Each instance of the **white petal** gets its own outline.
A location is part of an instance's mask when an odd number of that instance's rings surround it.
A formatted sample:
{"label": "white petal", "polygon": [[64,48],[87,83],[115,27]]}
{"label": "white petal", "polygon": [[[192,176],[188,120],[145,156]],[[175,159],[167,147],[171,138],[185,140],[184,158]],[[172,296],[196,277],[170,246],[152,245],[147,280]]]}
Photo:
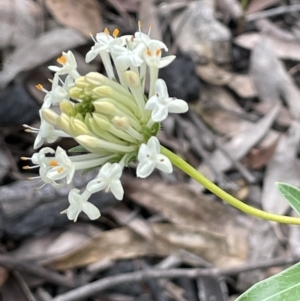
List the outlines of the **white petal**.
{"label": "white petal", "polygon": [[83,199],[83,198],[80,193],[80,190],[78,189],[71,189],[68,195],[68,199],[70,204],[73,205],[79,206],[77,205],[81,203],[82,203]]}
{"label": "white petal", "polygon": [[36,136],[36,139],[35,139],[33,148],[36,149],[37,149],[43,145],[44,141],[44,139],[42,139],[42,137],[40,133]]}
{"label": "white petal", "polygon": [[157,96],[155,95],[154,95],[146,102],[145,109],[148,110],[153,110],[154,108],[157,104],[159,100]]}
{"label": "white petal", "polygon": [[129,61],[127,57],[122,55],[123,56],[118,56],[115,61],[115,62],[117,66],[118,69],[119,67],[121,71],[124,71],[128,69],[129,65]]}
{"label": "white petal", "polygon": [[160,59],[159,64],[159,68],[163,68],[170,64],[176,57],[177,56],[171,55],[169,56],[167,56]]}
{"label": "white petal", "polygon": [[67,184],[70,184],[71,183],[74,176],[75,171],[75,167],[73,165],[69,171],[68,170],[67,181],[66,179]]}
{"label": "white petal", "polygon": [[142,144],[139,149],[138,154],[138,161],[144,161],[142,160],[147,159],[148,151],[148,146],[146,144]]}
{"label": "white petal", "polygon": [[148,141],[147,143],[148,147],[151,151],[151,156],[158,156],[156,155],[160,154],[160,145],[159,141],[156,137],[152,136]]}
{"label": "white petal", "polygon": [[161,79],[157,79],[155,83],[155,91],[159,96],[160,99],[165,99],[169,97],[167,87],[165,81]]}
{"label": "white petal", "polygon": [[137,177],[144,178],[148,177],[153,171],[155,167],[155,162],[151,160],[144,160],[140,162],[139,163],[137,167]]}
{"label": "white petal", "polygon": [[110,189],[113,194],[114,195],[116,199],[121,200],[123,199],[124,194],[124,190],[123,188],[120,180],[119,180],[115,181],[115,182],[111,184]]}
{"label": "white petal", "polygon": [[116,163],[112,164],[110,172],[110,178],[115,179],[119,179],[121,177],[122,173],[122,168],[119,163]]}
{"label": "white petal", "polygon": [[107,163],[101,167],[100,172],[99,170],[98,176],[105,175],[105,176],[109,175],[112,167],[112,164],[108,162],[109,163]]}
{"label": "white petal", "polygon": [[188,107],[188,103],[187,105],[186,101],[179,99],[172,99],[167,105],[169,113],[183,113],[187,112],[189,108]]}
{"label": "white petal", "polygon": [[96,206],[89,202],[84,202],[82,205],[82,211],[90,218],[88,219],[94,220],[98,219],[101,215],[99,210]]}
{"label": "white petal", "polygon": [[155,122],[160,122],[166,119],[168,115],[168,110],[167,106],[163,105],[157,104],[153,110],[151,116],[152,120]]}
{"label": "white petal", "polygon": [[91,50],[87,52],[85,59],[86,63],[88,63],[95,59],[95,58],[98,54],[93,48],[93,46]]}
{"label": "white petal", "polygon": [[81,209],[80,207],[73,206],[69,206],[69,207],[66,211],[68,219],[70,220],[74,220],[74,222],[76,222],[78,217],[78,216],[82,210]]}
{"label": "white petal", "polygon": [[107,188],[109,184],[108,183],[107,181],[102,181],[97,178],[88,183],[86,188],[89,192],[94,193],[98,192]]}
{"label": "white petal", "polygon": [[161,170],[162,171],[166,173],[171,173],[173,171],[173,167],[170,161],[166,156],[160,154],[157,156],[156,167],[156,168]]}
{"label": "white petal", "polygon": [[61,68],[57,66],[50,66],[47,68],[54,72],[58,72]]}

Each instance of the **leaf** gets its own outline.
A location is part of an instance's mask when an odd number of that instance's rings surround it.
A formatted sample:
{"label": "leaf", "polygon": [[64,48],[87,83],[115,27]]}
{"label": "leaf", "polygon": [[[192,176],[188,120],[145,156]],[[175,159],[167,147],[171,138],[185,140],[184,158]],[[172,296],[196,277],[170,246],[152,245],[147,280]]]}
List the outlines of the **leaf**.
{"label": "leaf", "polygon": [[279,183],[276,183],[277,188],[282,196],[287,200],[291,207],[299,214],[300,214],[300,189],[292,185],[284,183]]}
{"label": "leaf", "polygon": [[102,20],[100,12],[101,11],[98,2],[95,0],[87,0],[83,1],[69,0],[63,0],[59,1],[51,0],[46,0],[45,3],[49,11],[56,20],[63,25],[71,27],[75,29],[88,36],[91,33],[95,34],[103,29]]}
{"label": "leaf", "polygon": [[298,263],[278,274],[260,282],[256,284],[234,301],[280,301],[284,300],[289,301],[299,301],[300,277],[300,263]]}
{"label": "leaf", "polygon": [[155,256],[164,257],[173,254],[179,250],[183,249],[203,258],[218,267],[230,267],[239,265],[244,262],[247,254],[244,254],[238,258],[237,254],[233,254],[231,245],[229,245],[226,235],[222,235],[209,230],[201,229],[197,227],[168,224],[154,224],[148,223],[154,235],[154,240],[149,240],[134,232],[128,226],[102,232],[89,239],[83,244],[61,256],[43,261],[43,263],[52,268],[60,270],[84,266],[106,259],[113,260],[128,259],[145,256]]}

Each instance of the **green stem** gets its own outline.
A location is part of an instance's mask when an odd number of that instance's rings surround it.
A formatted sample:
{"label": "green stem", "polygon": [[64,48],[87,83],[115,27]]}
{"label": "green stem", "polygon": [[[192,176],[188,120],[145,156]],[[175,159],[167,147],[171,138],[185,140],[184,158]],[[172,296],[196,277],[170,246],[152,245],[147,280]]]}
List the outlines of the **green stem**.
{"label": "green stem", "polygon": [[263,219],[280,223],[300,225],[300,218],[296,218],[269,213],[259,209],[250,206],[244,203],[226,192],[213,183],[195,169],[181,158],[172,152],[162,146],[161,149],[161,153],[169,158],[172,164],[176,166],[187,174],[194,179],[208,190],[229,204],[238,209],[250,215]]}

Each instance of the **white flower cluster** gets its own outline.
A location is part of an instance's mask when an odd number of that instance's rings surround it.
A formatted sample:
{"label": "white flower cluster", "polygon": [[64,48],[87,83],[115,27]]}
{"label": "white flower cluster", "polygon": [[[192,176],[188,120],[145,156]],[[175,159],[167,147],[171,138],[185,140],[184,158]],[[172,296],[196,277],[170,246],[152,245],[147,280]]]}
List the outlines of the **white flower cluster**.
{"label": "white flower cluster", "polygon": [[[111,191],[118,200],[122,200],[124,192],[120,179],[124,166],[133,161],[138,161],[137,170],[137,176],[143,178],[149,176],[156,167],[166,173],[172,172],[172,166],[170,160],[160,153],[160,144],[156,136],[160,128],[160,123],[171,113],[185,113],[188,109],[188,104],[183,100],[169,97],[166,84],[163,80],[158,78],[159,69],[168,65],[175,59],[173,55],[162,57],[162,50],[168,50],[163,42],[151,39],[148,35],[141,32],[139,22],[139,31],[132,36],[124,36],[118,37],[119,31],[115,29],[112,36],[106,28],[103,33],[99,33],[93,39],[95,43],[86,56],[87,63],[93,60],[96,56],[100,55],[107,75],[91,72],[85,75],[80,75],[77,70],[77,63],[72,52],[63,53],[57,61],[61,66],[50,66],[49,69],[55,73],[53,78],[51,91],[47,91],[40,83],[37,88],[45,93],[44,103],[40,111],[41,127],[38,129],[25,125],[27,132],[38,133],[33,148],[40,148],[44,142],[52,143],[60,137],[71,137],[80,145],[68,151],[72,154],[81,153],[68,156],[66,151],[59,147],[55,150],[49,147],[43,148],[30,158],[21,157],[25,160],[31,160],[34,165],[26,168],[39,168],[39,177],[47,184],[59,187],[72,182],[75,171],[80,170],[84,171],[100,167],[97,177],[88,183],[86,188],[82,193],[77,189],[72,189],[69,194],[69,207],[62,213],[67,213],[68,218],[75,221],[82,210],[91,219],[97,219],[100,215],[99,210],[92,204],[88,202],[89,197],[94,193],[102,190]],[[51,108],[59,105],[60,113]],[[149,93],[145,93],[145,87],[149,87]],[[61,80],[62,75],[66,75],[65,81]]]}

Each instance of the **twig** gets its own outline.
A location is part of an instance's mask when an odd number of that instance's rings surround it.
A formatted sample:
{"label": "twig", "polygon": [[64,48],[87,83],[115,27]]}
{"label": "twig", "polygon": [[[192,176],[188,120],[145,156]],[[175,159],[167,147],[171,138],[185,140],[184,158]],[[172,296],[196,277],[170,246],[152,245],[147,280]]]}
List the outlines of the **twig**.
{"label": "twig", "polygon": [[176,269],[164,270],[150,269],[148,270],[122,274],[117,276],[112,276],[101,279],[94,282],[75,289],[64,294],[58,296],[50,301],[75,301],[87,298],[91,296],[118,285],[126,283],[132,283],[145,281],[151,279],[162,279],[184,277],[191,278],[195,278],[202,276],[236,275],[242,272],[250,271],[258,269],[264,269],[275,266],[289,265],[299,261],[300,257],[293,258],[278,258],[260,263],[248,264],[238,267],[223,269],[212,268],[210,269]]}
{"label": "twig", "polygon": [[300,10],[300,4],[296,4],[294,5],[287,6],[283,6],[276,8],[270,9],[268,10],[255,13],[249,15],[245,17],[245,21],[248,22],[254,21],[259,19],[271,17],[284,14],[293,12],[298,11]]}
{"label": "twig", "polygon": [[74,288],[75,286],[72,281],[71,281],[64,276],[61,275],[56,272],[49,270],[45,269],[45,268],[32,263],[25,263],[21,261],[15,259],[9,256],[5,255],[0,255],[0,266],[2,266],[9,270],[13,271],[24,272],[41,278],[51,283],[63,286],[69,288]]}

